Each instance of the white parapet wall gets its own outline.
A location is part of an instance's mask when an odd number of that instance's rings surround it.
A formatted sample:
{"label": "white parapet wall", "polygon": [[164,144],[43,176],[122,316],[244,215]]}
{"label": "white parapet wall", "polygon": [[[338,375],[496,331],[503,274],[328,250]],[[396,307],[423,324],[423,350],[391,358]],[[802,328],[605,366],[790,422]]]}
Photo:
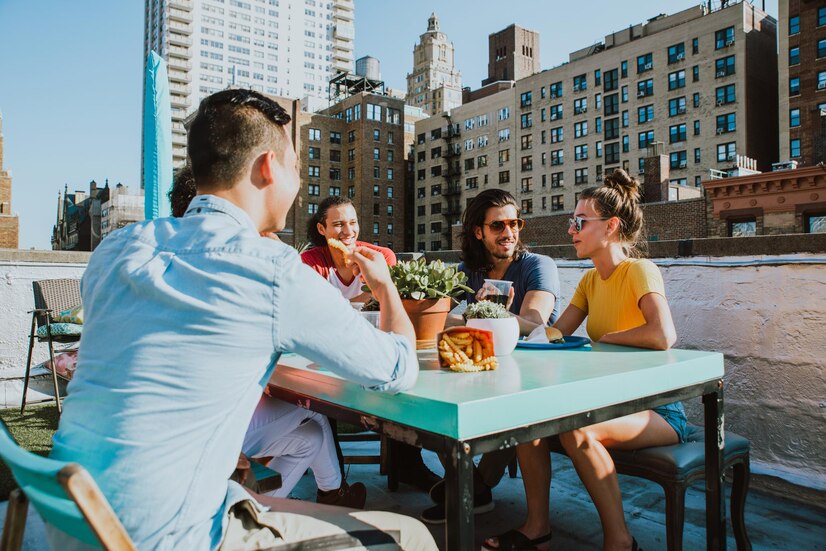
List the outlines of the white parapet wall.
{"label": "white parapet wall", "polygon": [[[679,337],[677,347],[720,351],[726,356],[725,417],[727,429],[749,438],[752,443],[752,470],[758,473],[770,474],[806,487],[826,491],[826,256],[802,255],[782,256],[669,259],[655,259],[664,276],[667,293]],[[4,321],[0,337],[0,384],[17,389],[25,367],[31,309],[33,305],[31,282],[39,279],[81,277],[89,254],[8,252],[0,250],[0,308]],[[573,290],[590,263],[559,260],[563,307],[567,305]],[[702,424],[702,409],[699,399],[685,403],[691,422]],[[18,405],[19,393],[9,389],[6,405]],[[36,363],[45,360],[46,346],[39,346],[35,357]]]}

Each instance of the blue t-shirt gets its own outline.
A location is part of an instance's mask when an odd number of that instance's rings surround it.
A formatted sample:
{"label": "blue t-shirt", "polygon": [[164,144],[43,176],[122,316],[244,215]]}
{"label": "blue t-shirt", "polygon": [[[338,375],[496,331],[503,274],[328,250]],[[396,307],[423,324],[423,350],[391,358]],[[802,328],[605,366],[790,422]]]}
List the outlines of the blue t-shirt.
{"label": "blue t-shirt", "polygon": [[[555,322],[559,315],[560,293],[560,283],[556,263],[549,257],[544,255],[526,252],[520,259],[511,263],[501,279],[513,282],[514,294],[514,300],[509,311],[515,314],[519,314],[525,295],[530,291],[545,291],[553,294],[556,299],[549,323]],[[473,294],[465,293],[465,298],[468,304],[476,302],[475,294],[483,285],[487,275],[485,271],[471,271],[465,268],[464,262],[459,264],[458,269],[465,272],[468,277],[467,285],[475,290]]]}

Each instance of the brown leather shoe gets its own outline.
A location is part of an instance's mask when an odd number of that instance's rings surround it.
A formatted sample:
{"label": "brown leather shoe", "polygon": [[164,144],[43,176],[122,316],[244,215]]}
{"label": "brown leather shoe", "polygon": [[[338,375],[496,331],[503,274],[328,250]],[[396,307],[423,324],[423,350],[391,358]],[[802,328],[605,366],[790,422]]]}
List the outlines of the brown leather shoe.
{"label": "brown leather shoe", "polygon": [[359,509],[364,509],[366,498],[366,488],[364,484],[359,482],[349,485],[346,481],[342,481],[341,487],[335,490],[326,491],[318,490],[317,495],[317,503],[329,505]]}

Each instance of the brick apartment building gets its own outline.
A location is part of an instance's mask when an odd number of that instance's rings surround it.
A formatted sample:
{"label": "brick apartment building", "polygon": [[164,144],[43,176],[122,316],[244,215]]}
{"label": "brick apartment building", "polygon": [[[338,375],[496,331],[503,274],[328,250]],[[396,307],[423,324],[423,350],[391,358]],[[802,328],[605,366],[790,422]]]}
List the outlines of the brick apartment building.
{"label": "brick apartment building", "polygon": [[780,149],[778,162],[795,161],[801,166],[810,166],[826,161],[826,5],[822,2],[807,0],[779,0],[779,45],[778,73]]}
{"label": "brick apartment building", "polygon": [[606,36],[604,42],[569,54],[570,62],[517,81],[512,87],[467,103],[446,114],[419,122],[416,128],[416,250],[435,250],[452,247],[451,232],[446,226],[456,221],[465,203],[488,185],[505,188],[515,195],[525,218],[572,211],[582,188],[599,183],[605,172],[619,167],[644,178],[649,145],[662,141],[670,172],[669,185],[698,188],[711,169],[724,171],[736,165],[738,156],[755,159],[759,170],[768,170],[777,155],[777,110],[776,21],[750,3],[740,2],[712,12],[699,5],[669,16],[663,15]]}
{"label": "brick apartment building", "polygon": [[89,193],[77,190],[73,193],[68,193],[68,186],[65,186],[63,194],[59,195],[56,222],[53,228],[51,241],[53,250],[94,251],[102,239],[101,228],[101,222],[102,204],[108,201],[110,197],[110,191],[108,183],[102,188],[97,188],[97,184],[94,180],[89,183]]}
{"label": "brick apartment building", "polygon": [[19,219],[17,215],[12,213],[12,181],[10,173],[4,169],[4,146],[2,130],[2,115],[0,115],[0,248],[10,248],[15,249],[19,247]]}

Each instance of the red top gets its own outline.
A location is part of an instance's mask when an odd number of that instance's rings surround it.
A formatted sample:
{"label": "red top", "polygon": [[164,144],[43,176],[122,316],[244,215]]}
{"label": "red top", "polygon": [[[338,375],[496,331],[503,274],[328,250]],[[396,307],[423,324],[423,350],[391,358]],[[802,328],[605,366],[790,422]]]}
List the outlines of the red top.
{"label": "red top", "polygon": [[[341,276],[335,268],[330,251],[329,246],[322,246],[313,248],[301,253],[301,260],[307,265],[313,269],[326,279],[328,279],[332,269],[341,281]],[[371,244],[366,242],[356,241],[356,247],[365,247],[380,252],[384,257],[389,266],[394,266],[397,261],[394,253],[391,249]],[[347,284],[351,283],[342,280],[342,283]]]}

